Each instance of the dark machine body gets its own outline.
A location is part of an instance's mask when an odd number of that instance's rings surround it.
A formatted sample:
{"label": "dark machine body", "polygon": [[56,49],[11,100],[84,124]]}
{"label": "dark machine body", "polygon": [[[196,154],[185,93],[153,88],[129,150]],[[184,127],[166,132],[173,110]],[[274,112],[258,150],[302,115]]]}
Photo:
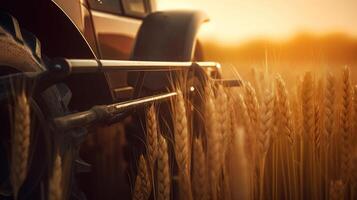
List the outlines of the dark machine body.
{"label": "dark machine body", "polygon": [[[0,99],[1,141],[0,158],[1,162],[0,173],[0,198],[12,199],[11,188],[9,181],[9,161],[7,145],[10,139],[10,125],[8,105],[11,92],[6,90],[13,79],[22,79],[31,89],[30,98],[35,130],[33,134],[37,141],[32,147],[31,164],[29,174],[19,193],[19,199],[44,199],[44,187],[53,163],[53,155],[58,150],[63,157],[71,155],[68,191],[66,197],[70,199],[130,199],[130,177],[135,169],[135,161],[137,157],[133,152],[140,152],[144,147],[140,140],[145,131],[144,107],[153,103],[167,102],[177,94],[172,86],[177,76],[185,74],[187,86],[196,88],[195,92],[201,92],[208,78],[227,86],[240,86],[239,82],[221,79],[220,64],[213,62],[203,62],[203,52],[196,37],[200,25],[208,20],[204,13],[193,11],[156,11],[155,0],[0,0],[0,37],[10,41],[10,46],[0,43]],[[6,49],[24,49],[24,56],[13,58],[2,50]],[[184,94],[199,106],[200,100],[184,89]],[[163,116],[168,116],[169,105],[162,105]],[[124,136],[118,136],[117,130],[123,130]],[[192,117],[196,124],[201,121]],[[27,56],[28,60],[20,61]]]}

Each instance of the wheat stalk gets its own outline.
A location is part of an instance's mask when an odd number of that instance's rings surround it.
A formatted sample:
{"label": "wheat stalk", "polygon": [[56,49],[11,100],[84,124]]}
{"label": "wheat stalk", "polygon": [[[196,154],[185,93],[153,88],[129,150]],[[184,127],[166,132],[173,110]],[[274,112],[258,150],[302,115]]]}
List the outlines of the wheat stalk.
{"label": "wheat stalk", "polygon": [[134,190],[133,197],[134,200],[145,200],[149,199],[151,192],[151,182],[147,165],[146,161],[143,155],[140,155],[139,159],[138,172],[136,178]]}
{"label": "wheat stalk", "polygon": [[272,93],[272,92],[268,90],[269,89],[265,90],[264,95],[262,100],[262,104],[259,117],[260,116],[259,120],[260,122],[259,127],[260,129],[258,133],[258,140],[259,156],[260,162],[259,169],[260,182],[259,180],[260,186],[260,199],[262,200],[264,196],[263,192],[264,190],[264,175],[266,159],[266,155],[269,149],[271,141],[271,136],[273,129],[274,118],[273,117],[274,97]]}
{"label": "wheat stalk", "polygon": [[315,95],[315,129],[314,140],[316,148],[316,152],[320,152],[321,143],[321,139],[323,128],[323,124],[324,112],[322,104],[323,104],[323,83],[322,79],[319,79],[318,84],[316,88]]}
{"label": "wheat stalk", "polygon": [[315,122],[314,145],[314,158],[313,162],[314,166],[313,166],[315,182],[315,186],[316,186],[314,194],[316,198],[321,199],[321,190],[320,190],[323,178],[322,175],[323,174],[325,169],[322,167],[324,151],[325,151],[325,137],[323,137],[324,123],[324,111],[323,106],[324,90],[324,84],[323,79],[320,78],[318,82],[317,86],[315,89],[315,107],[314,105],[315,113]]}
{"label": "wheat stalk", "polygon": [[62,163],[60,155],[57,153],[55,157],[54,163],[51,176],[50,175],[49,186],[49,200],[63,200],[64,198],[63,194],[62,171]]}
{"label": "wheat stalk", "polygon": [[351,177],[351,199],[356,199],[357,197],[357,148],[355,145],[353,153],[351,157],[351,167],[352,165],[351,172],[352,172]]}
{"label": "wheat stalk", "polygon": [[190,156],[189,150],[190,140],[188,128],[188,124],[185,105],[185,101],[182,92],[179,90],[177,90],[177,97],[175,101],[174,110],[174,141],[175,139],[174,147],[176,159],[179,169],[182,173],[189,174],[189,154]]}
{"label": "wheat stalk", "polygon": [[178,173],[179,179],[180,198],[188,200],[192,199],[192,195],[190,177],[190,169],[189,162],[191,153],[190,152],[190,137],[188,129],[188,123],[186,110],[184,97],[181,91],[178,88],[176,98],[173,104],[173,108],[174,112],[173,116],[174,120],[174,150],[177,163],[179,171]]}
{"label": "wheat stalk", "polygon": [[193,196],[195,200],[208,200],[209,198],[209,187],[208,176],[207,178],[208,173],[206,164],[206,160],[201,140],[199,139],[195,139],[193,145],[193,157],[192,180]]}
{"label": "wheat stalk", "polygon": [[314,147],[313,143],[314,137],[315,126],[314,95],[314,82],[313,77],[311,72],[307,72],[304,76],[302,84],[301,93],[301,99],[303,119],[303,129],[301,153],[302,158],[301,159],[302,165],[300,169],[302,170],[300,174],[301,183],[304,188],[303,193],[303,198],[312,198],[314,191],[315,184],[313,176],[314,176],[313,170],[314,168],[313,159],[314,161]]}
{"label": "wheat stalk", "polygon": [[344,200],[345,198],[344,194],[345,190],[345,185],[342,180],[336,180],[338,181],[333,181],[330,183],[329,198],[331,200]]}
{"label": "wheat stalk", "polygon": [[262,83],[258,80],[260,79],[259,77],[259,73],[256,68],[252,68],[251,73],[251,81],[252,85],[251,85],[254,90],[255,91],[257,100],[260,102],[262,98],[262,92],[263,94],[262,88],[260,83]]}
{"label": "wheat stalk", "polygon": [[224,164],[224,160],[226,152],[227,142],[229,137],[230,125],[228,113],[228,98],[226,93],[224,90],[222,85],[218,85],[217,90],[217,96],[216,100],[217,110],[216,108],[217,114],[217,119],[218,123],[219,135],[221,141],[220,143],[222,148],[221,149],[220,154],[221,164],[221,168]]}
{"label": "wheat stalk", "polygon": [[[278,114],[274,115],[279,117],[278,125],[279,129],[278,129],[282,134],[284,136],[288,139],[288,143],[283,143],[283,147],[285,150],[285,155],[286,155],[283,159],[285,160],[287,168],[287,177],[289,185],[290,190],[289,191],[289,198],[291,199],[293,198],[298,199],[297,194],[298,194],[297,189],[298,191],[297,184],[298,186],[297,179],[297,171],[296,173],[297,165],[295,164],[296,156],[296,136],[294,130],[292,113],[290,105],[290,101],[288,97],[288,93],[285,82],[279,74],[276,78],[276,95],[278,100],[277,102]],[[295,119],[298,120],[300,119]]]}
{"label": "wheat stalk", "polygon": [[14,105],[13,116],[14,116],[13,120],[13,128],[11,142],[12,142],[11,147],[11,165],[10,178],[16,200],[18,197],[18,193],[27,175],[28,161],[29,157],[30,135],[30,108],[28,100],[24,90],[22,90],[16,94]]}
{"label": "wheat stalk", "polygon": [[220,154],[220,146],[219,127],[217,122],[217,118],[218,118],[214,102],[214,98],[212,89],[210,86],[206,86],[205,91],[206,96],[205,99],[205,116],[206,122],[205,127],[206,125],[207,149],[207,158],[209,173],[210,182],[211,188],[210,187],[211,193],[211,199],[216,200],[217,198],[218,177],[219,177],[220,170],[219,166],[220,160],[219,152]]}
{"label": "wheat stalk", "polygon": [[237,106],[238,113],[241,124],[244,129],[245,138],[246,142],[244,142],[246,154],[247,154],[247,157],[250,163],[253,162],[254,158],[253,151],[255,147],[255,135],[252,129],[251,121],[248,112],[248,110],[245,103],[244,98],[241,94],[238,94],[235,99]]}
{"label": "wheat stalk", "polygon": [[158,134],[158,148],[157,169],[157,199],[160,200],[169,200],[170,198],[170,189],[171,185],[170,176],[170,170],[169,163],[168,148],[167,143],[165,139],[162,135]]}
{"label": "wheat stalk", "polygon": [[269,148],[271,139],[271,135],[273,130],[273,121],[274,123],[273,117],[274,97],[271,91],[267,90],[264,92],[264,96],[260,112],[260,120],[259,118],[260,124],[260,130],[258,136],[258,145],[260,152],[260,159],[264,159]]}
{"label": "wheat stalk", "polygon": [[[259,110],[259,106],[256,94],[254,89],[250,84],[248,81],[244,86],[244,101],[247,107],[247,109],[250,119],[251,123],[251,127],[259,127]],[[259,184],[257,184],[257,171],[260,167],[256,165],[260,162],[254,162],[254,161],[250,164],[254,166],[252,171],[251,178],[252,185],[251,186],[252,193],[252,197],[250,197],[256,199],[258,194],[257,189],[259,187],[254,187]],[[256,145],[257,135],[252,135],[255,132],[252,132],[251,134],[252,143],[254,148]],[[252,155],[253,159],[253,160],[260,159],[255,157],[258,156],[253,149]],[[258,128],[257,132],[259,132],[259,128]]]}
{"label": "wheat stalk", "polygon": [[241,145],[244,146],[244,153],[246,157],[248,167],[250,170],[248,171],[250,184],[248,187],[250,191],[250,199],[254,199],[255,197],[256,175],[255,171],[256,163],[256,138],[257,136],[253,127],[254,127],[251,122],[251,119],[248,113],[248,109],[245,103],[244,97],[240,94],[237,94],[234,98],[237,105],[237,109],[242,128],[245,130],[240,132],[245,135],[243,137],[242,135],[243,142],[240,142]]}
{"label": "wheat stalk", "polygon": [[336,100],[335,93],[335,89],[336,82],[334,76],[329,72],[326,77],[326,83],[324,89],[324,98],[322,102],[324,111],[323,118],[323,131],[322,131],[324,139],[325,145],[324,161],[325,177],[325,184],[324,188],[327,197],[329,190],[329,184],[331,179],[334,175],[333,174],[332,166],[334,165],[333,160],[334,160],[333,151],[334,146],[332,144],[332,139],[333,133],[335,129],[335,104]]}

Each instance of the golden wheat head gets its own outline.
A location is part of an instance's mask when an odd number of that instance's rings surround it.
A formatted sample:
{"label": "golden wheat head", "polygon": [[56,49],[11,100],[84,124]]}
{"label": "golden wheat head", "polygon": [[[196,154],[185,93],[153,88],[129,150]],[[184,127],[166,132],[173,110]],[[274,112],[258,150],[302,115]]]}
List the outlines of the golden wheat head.
{"label": "golden wheat head", "polygon": [[140,155],[139,159],[138,172],[136,178],[133,196],[133,200],[145,200],[149,199],[151,192],[152,187],[151,186],[151,181],[146,161],[143,155]]}
{"label": "golden wheat head", "polygon": [[23,90],[16,95],[14,104],[13,115],[14,116],[13,125],[11,144],[12,151],[11,152],[11,167],[10,178],[12,185],[15,197],[17,200],[18,192],[26,177],[27,173],[29,152],[30,140],[30,108],[29,104],[28,99],[24,91]]}

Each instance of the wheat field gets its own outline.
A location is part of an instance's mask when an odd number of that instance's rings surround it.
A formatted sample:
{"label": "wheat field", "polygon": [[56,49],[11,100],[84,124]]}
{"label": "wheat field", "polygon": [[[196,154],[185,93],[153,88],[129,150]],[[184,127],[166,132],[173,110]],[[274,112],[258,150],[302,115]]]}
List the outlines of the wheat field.
{"label": "wheat field", "polygon": [[[146,137],[147,151],[140,157],[138,174],[135,180],[134,200],[140,194],[147,193],[147,187],[136,187],[146,181],[146,176],[150,177],[151,195],[145,195],[141,199],[239,199],[327,199],[335,200],[357,199],[357,88],[352,81],[351,71],[347,66],[334,73],[321,73],[307,72],[287,82],[283,76],[263,70],[254,69],[245,78],[241,87],[226,88],[221,85],[209,82],[205,88],[203,98],[204,108],[201,114],[204,119],[204,130],[196,134],[190,122],[192,111],[189,101],[182,96],[182,90],[178,89],[178,96],[172,102],[173,137],[159,130],[161,122],[153,104],[147,111],[147,132]],[[144,176],[141,166],[145,157],[147,167]],[[168,153],[167,144],[173,145],[173,153]]]}
{"label": "wheat field", "polygon": [[[195,109],[187,98],[184,89],[176,86],[177,94],[170,103],[172,126],[172,134],[161,128],[166,123],[160,115],[156,104],[147,107],[145,116],[146,122],[145,137],[146,151],[139,157],[136,175],[133,179],[132,198],[136,200],[153,199],[166,200],[173,199],[192,200],[245,199],[249,200],[282,199],[303,199],[350,200],[357,199],[357,86],[353,82],[353,78],[349,67],[343,67],[338,72],[328,73],[307,72],[291,80],[279,74],[253,68],[243,80],[239,75],[235,76],[244,82],[241,87],[224,87],[220,83],[208,81],[201,95],[203,104],[199,114],[203,120],[203,130],[193,128],[192,120]],[[11,176],[15,199],[26,176],[28,163],[30,114],[29,104],[25,91],[20,91],[14,100]],[[49,188],[48,199],[65,199],[65,181],[62,158],[56,153],[49,179]]]}

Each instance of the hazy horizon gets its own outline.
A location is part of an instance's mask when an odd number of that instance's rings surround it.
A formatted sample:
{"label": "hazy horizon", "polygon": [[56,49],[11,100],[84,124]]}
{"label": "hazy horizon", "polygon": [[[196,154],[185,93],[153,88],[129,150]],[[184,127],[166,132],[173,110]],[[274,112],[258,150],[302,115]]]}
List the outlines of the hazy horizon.
{"label": "hazy horizon", "polygon": [[258,38],[268,38],[272,40],[285,40],[294,36],[294,34],[301,32],[307,32],[319,35],[336,32],[345,33],[352,36],[357,37],[357,19],[357,11],[357,1],[353,0],[335,1],[337,0],[312,0],[307,3],[299,0],[292,0],[288,1],[280,0],[243,0],[168,0],[158,0],[158,9],[197,9],[206,12],[209,16],[211,21],[203,27],[201,34],[202,38],[228,44],[232,42],[240,42]]}

